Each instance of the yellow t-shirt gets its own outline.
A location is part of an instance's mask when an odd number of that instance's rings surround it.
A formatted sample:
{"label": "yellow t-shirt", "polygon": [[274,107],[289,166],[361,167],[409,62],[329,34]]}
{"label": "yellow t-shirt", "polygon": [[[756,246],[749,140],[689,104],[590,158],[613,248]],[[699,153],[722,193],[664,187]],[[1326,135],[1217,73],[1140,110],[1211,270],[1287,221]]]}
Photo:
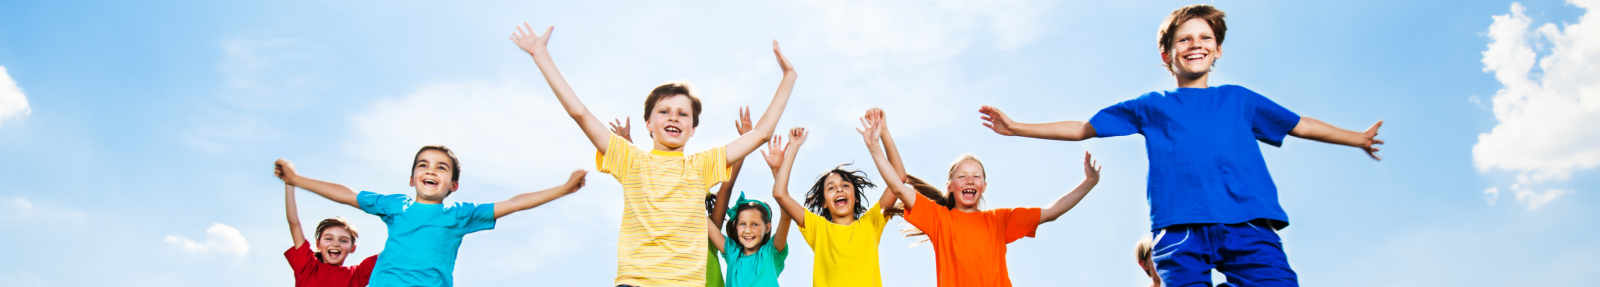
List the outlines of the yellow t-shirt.
{"label": "yellow t-shirt", "polygon": [[850,225],[839,225],[807,210],[805,216],[805,226],[799,229],[814,253],[813,276],[813,286],[859,286],[882,287],[882,282],[879,261],[878,247],[886,221],[878,205],[874,204],[868,211]]}
{"label": "yellow t-shirt", "polygon": [[724,147],[718,147],[687,156],[680,152],[646,151],[638,148],[620,137],[613,135],[609,138],[608,153],[597,155],[597,170],[613,175],[622,185],[624,194],[624,207],[617,251],[618,267],[615,285],[653,286],[705,286],[707,233],[705,220],[704,196],[711,186],[727,180],[731,171],[726,162]]}

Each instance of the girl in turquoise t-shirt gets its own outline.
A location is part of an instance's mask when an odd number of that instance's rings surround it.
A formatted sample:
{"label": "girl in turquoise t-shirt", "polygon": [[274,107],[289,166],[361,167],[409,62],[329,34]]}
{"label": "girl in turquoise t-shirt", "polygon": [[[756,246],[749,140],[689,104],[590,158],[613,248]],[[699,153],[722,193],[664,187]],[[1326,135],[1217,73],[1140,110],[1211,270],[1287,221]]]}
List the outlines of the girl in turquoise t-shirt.
{"label": "girl in turquoise t-shirt", "polygon": [[746,200],[742,191],[738,201],[729,208],[726,230],[727,235],[719,234],[716,225],[707,219],[708,237],[714,246],[721,252],[726,263],[727,273],[724,277],[725,286],[735,287],[778,286],[777,281],[778,275],[782,272],[788,252],[786,241],[790,220],[786,214],[781,215],[775,237],[770,227],[772,223],[772,212],[766,203],[756,200]]}

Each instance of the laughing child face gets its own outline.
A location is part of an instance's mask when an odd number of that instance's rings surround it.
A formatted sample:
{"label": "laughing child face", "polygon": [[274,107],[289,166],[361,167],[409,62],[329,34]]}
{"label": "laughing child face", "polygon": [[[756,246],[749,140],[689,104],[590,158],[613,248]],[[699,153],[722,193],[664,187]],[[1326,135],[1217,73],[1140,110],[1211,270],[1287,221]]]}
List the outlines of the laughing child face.
{"label": "laughing child face", "polygon": [[857,196],[855,187],[853,183],[845,179],[838,173],[834,172],[830,172],[824,180],[823,193],[827,208],[833,218],[853,218],[855,214]]}
{"label": "laughing child face", "polygon": [[695,129],[693,101],[688,95],[680,94],[663,97],[655,104],[647,120],[647,126],[658,150],[671,151],[679,151],[693,134]]}
{"label": "laughing child face", "polygon": [[752,207],[750,208],[739,208],[739,213],[736,219],[736,231],[735,238],[745,253],[752,253],[760,248],[766,239],[770,231],[768,224],[761,211],[757,208]]}
{"label": "laughing child face", "polygon": [[951,171],[949,180],[947,185],[947,189],[955,200],[958,209],[971,209],[975,210],[986,188],[986,175],[980,163],[974,160],[961,160]]}
{"label": "laughing child face", "polygon": [[1215,62],[1221,55],[1220,42],[1211,25],[1201,18],[1190,18],[1181,24],[1173,35],[1170,48],[1162,53],[1164,60],[1170,67],[1175,76],[1186,78],[1198,78],[1207,74]]}
{"label": "laughing child face", "polygon": [[456,172],[458,162],[445,150],[430,147],[423,148],[414,159],[410,181],[410,186],[414,187],[416,191],[417,201],[421,203],[434,204],[441,203],[445,197],[458,188]]}
{"label": "laughing child face", "polygon": [[318,235],[316,243],[317,249],[323,262],[332,265],[341,266],[350,253],[355,252],[355,238],[344,226],[331,226],[321,231]]}

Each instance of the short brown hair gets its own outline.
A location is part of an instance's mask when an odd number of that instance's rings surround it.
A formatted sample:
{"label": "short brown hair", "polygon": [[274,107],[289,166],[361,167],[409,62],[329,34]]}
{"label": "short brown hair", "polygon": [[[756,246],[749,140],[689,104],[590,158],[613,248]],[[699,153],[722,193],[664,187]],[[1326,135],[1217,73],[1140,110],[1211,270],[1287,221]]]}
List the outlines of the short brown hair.
{"label": "short brown hair", "polygon": [[1213,6],[1202,4],[1195,4],[1193,5],[1185,6],[1173,11],[1164,21],[1158,33],[1158,46],[1162,54],[1167,53],[1172,46],[1174,35],[1180,26],[1185,22],[1191,19],[1202,19],[1211,27],[1212,31],[1215,35],[1217,44],[1220,48],[1225,38],[1226,28],[1225,19],[1225,12]]}
{"label": "short brown hair", "polygon": [[676,95],[682,95],[687,97],[691,100],[692,116],[693,120],[692,127],[697,127],[702,109],[702,105],[696,90],[689,82],[681,80],[677,80],[664,83],[655,87],[649,94],[645,102],[644,115],[643,120],[648,121],[656,104],[660,101]]}
{"label": "short brown hair", "polygon": [[343,217],[335,217],[322,220],[316,227],[314,235],[319,240],[325,230],[332,227],[341,227],[347,230],[350,234],[352,238],[352,241],[359,237],[357,230],[344,219]]}
{"label": "short brown hair", "polygon": [[442,145],[429,145],[421,148],[415,155],[411,164],[411,168],[407,169],[415,169],[416,161],[420,158],[420,154],[429,150],[435,150],[443,152],[450,158],[452,175],[451,178],[453,183],[458,183],[461,172],[461,168],[457,156],[448,148]]}

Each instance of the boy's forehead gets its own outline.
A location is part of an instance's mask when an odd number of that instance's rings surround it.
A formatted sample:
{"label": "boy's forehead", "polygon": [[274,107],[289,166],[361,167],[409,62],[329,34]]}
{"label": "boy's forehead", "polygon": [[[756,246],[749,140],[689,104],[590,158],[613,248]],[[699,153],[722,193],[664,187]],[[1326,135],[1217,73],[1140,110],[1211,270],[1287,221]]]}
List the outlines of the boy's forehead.
{"label": "boy's forehead", "polygon": [[1201,33],[1212,33],[1211,25],[1202,18],[1196,17],[1187,20],[1178,26],[1178,34]]}
{"label": "boy's forehead", "polygon": [[666,108],[670,108],[687,109],[692,108],[692,102],[688,96],[684,94],[678,94],[674,95],[663,97],[658,100],[656,104],[657,109]]}
{"label": "boy's forehead", "polygon": [[417,156],[416,161],[419,162],[427,161],[428,162],[449,163],[450,159],[448,155],[442,151],[430,149],[424,151]]}

